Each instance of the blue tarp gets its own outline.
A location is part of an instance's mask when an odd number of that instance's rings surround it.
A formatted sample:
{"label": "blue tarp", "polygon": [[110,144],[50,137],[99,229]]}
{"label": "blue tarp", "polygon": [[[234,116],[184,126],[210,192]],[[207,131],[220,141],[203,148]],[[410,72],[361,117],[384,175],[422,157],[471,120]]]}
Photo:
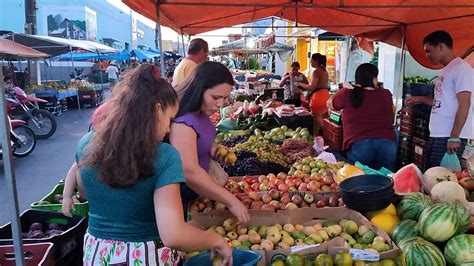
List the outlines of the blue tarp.
{"label": "blue tarp", "polygon": [[103,55],[91,52],[79,53],[72,52],[60,55],[53,58],[51,59],[56,60],[67,60],[82,61],[94,59],[109,60],[123,61],[124,60],[130,60],[130,53],[126,50],[122,50],[120,53],[116,54]]}

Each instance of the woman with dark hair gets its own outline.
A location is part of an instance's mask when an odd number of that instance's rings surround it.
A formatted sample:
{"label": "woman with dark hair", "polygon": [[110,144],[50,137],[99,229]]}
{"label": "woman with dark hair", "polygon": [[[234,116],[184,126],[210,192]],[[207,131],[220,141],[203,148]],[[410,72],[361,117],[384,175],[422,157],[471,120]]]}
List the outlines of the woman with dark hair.
{"label": "woman with dark hair", "polygon": [[[130,71],[117,86],[109,105],[111,115],[107,116],[95,127],[95,131],[87,134],[80,140],[76,154],[76,162],[79,167],[79,179],[78,186],[83,186],[89,202],[89,225],[84,242],[84,265],[135,265],[145,263],[152,265],[163,265],[166,253],[169,258],[170,248],[182,251],[190,251],[210,249],[216,251],[224,257],[225,263],[231,260],[231,251],[223,237],[215,233],[198,229],[186,223],[183,214],[180,193],[180,183],[184,182],[183,172],[179,154],[171,145],[161,142],[169,130],[171,121],[178,111],[178,102],[176,93],[169,83],[155,75],[156,66],[146,63]],[[177,252],[171,252],[172,258],[177,259]],[[172,260],[170,265],[176,264]]]}
{"label": "woman with dark hair", "polygon": [[179,152],[183,161],[184,174],[187,184],[182,186],[182,193],[184,206],[201,195],[225,204],[242,225],[249,221],[249,214],[247,209],[240,201],[224,188],[218,185],[209,174],[211,159],[219,161],[223,159],[218,150],[219,145],[215,144],[216,130],[209,116],[220,110],[229,95],[234,82],[232,75],[225,66],[217,62],[205,61],[196,68],[184,83],[177,88],[180,105],[176,118],[171,127],[170,142]]}
{"label": "woman with dark hair", "polygon": [[307,84],[309,83],[306,77],[303,73],[299,72],[300,68],[300,64],[297,62],[292,62],[291,67],[291,71],[285,74],[281,82],[280,83],[280,87],[284,87],[284,104],[293,104],[298,107],[301,106],[301,97],[302,93],[301,88],[295,85],[296,82],[301,82]]}
{"label": "woman with dark hair", "polygon": [[343,88],[332,97],[328,102],[329,109],[339,110],[343,109],[342,119],[343,123],[344,141],[343,143],[344,149],[348,149],[348,158],[353,162],[358,161],[374,169],[378,169],[384,167],[392,171],[396,171],[396,152],[397,148],[395,131],[392,124],[393,118],[393,104],[392,95],[389,90],[378,87],[378,68],[370,63],[361,64],[356,70],[355,75],[356,86],[352,89]]}
{"label": "woman with dark hair", "polygon": [[305,90],[308,90],[308,98],[310,101],[310,108],[313,115],[313,135],[315,136],[320,135],[320,131],[322,130],[323,124],[324,115],[327,114],[327,110],[326,103],[330,96],[329,93],[330,88],[329,85],[329,76],[326,70],[326,56],[322,55],[319,53],[314,53],[311,58],[311,66],[316,69],[312,73],[311,77],[311,81],[308,85],[301,82],[296,82],[295,85]]}

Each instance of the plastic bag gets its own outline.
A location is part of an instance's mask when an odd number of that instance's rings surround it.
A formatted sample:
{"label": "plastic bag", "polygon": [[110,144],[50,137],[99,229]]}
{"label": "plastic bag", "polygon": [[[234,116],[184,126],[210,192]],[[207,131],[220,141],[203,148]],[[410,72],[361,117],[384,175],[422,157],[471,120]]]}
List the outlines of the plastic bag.
{"label": "plastic bag", "polygon": [[223,187],[227,182],[229,177],[227,173],[225,171],[220,165],[219,163],[214,160],[211,160],[210,165],[209,171],[209,175],[214,178],[215,181],[218,185]]}
{"label": "plastic bag", "polygon": [[446,152],[441,161],[440,166],[444,167],[454,172],[459,172],[462,170],[461,167],[460,161],[456,153],[454,153],[450,154]]}
{"label": "plastic bag", "polygon": [[224,118],[226,119],[222,119],[217,125],[216,128],[221,132],[228,132],[229,130],[233,130],[238,128],[238,125],[237,120],[230,118]]}

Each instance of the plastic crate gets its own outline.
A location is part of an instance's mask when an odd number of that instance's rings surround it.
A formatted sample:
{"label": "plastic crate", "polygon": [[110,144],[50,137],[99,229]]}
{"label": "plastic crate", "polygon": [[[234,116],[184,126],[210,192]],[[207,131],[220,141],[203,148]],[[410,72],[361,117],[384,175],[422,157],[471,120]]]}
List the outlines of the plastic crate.
{"label": "plastic crate", "polygon": [[413,136],[413,132],[414,118],[414,110],[406,107],[404,107],[399,111],[400,121],[400,132],[409,136]]}
{"label": "plastic crate", "polygon": [[[36,243],[42,243],[49,242],[54,244],[54,257],[55,261],[58,261],[66,256],[78,246],[82,246],[83,241],[87,226],[87,221],[85,217],[78,216],[74,216],[70,218],[59,213],[37,210],[27,210],[21,214],[20,219],[22,232],[28,232],[31,225],[36,222],[41,223],[44,227],[49,223],[57,223],[61,225],[63,232],[62,234],[50,237],[38,239],[26,238],[23,239],[23,243],[27,244]],[[0,245],[13,245],[11,226],[11,222],[0,227]]]}
{"label": "plastic crate", "polygon": [[414,137],[426,140],[428,139],[430,134],[429,129],[429,127],[430,113],[423,112],[419,111],[416,111],[414,117],[414,124],[413,126],[414,130],[413,135]]}
{"label": "plastic crate", "polygon": [[[23,248],[25,263],[26,266],[55,266],[53,255],[53,243],[38,243],[36,244],[24,244]],[[13,245],[6,245],[4,246],[0,246],[0,265],[5,266],[16,266],[15,260],[14,247]]]}
{"label": "plastic crate", "polygon": [[[64,185],[65,180],[60,180],[58,185],[56,185],[52,191],[40,201],[46,201],[53,202],[54,200],[54,196],[57,194],[62,194],[64,190]],[[54,204],[38,205],[36,201],[30,205],[32,209],[44,210],[49,211],[55,211],[60,212],[62,208],[62,204]],[[88,201],[81,203],[76,203],[75,206],[75,210],[71,210],[73,215],[83,216],[87,216],[88,214]]]}
{"label": "plastic crate", "polygon": [[425,171],[426,159],[426,155],[425,151],[426,143],[428,141],[418,138],[413,138],[413,154],[412,152],[413,163],[417,165],[423,173]]}
{"label": "plastic crate", "polygon": [[81,105],[89,105],[93,107],[95,107],[99,105],[103,102],[104,98],[104,94],[102,89],[99,89],[95,90],[79,90],[78,95]]}
{"label": "plastic crate", "polygon": [[[62,204],[52,204],[40,205],[36,204],[39,202],[35,202],[30,205],[32,209],[35,209],[49,211],[53,211],[60,212],[62,208]],[[60,182],[59,184],[55,186],[53,190],[46,196],[42,199],[40,200],[42,201],[54,202],[54,196],[57,194],[63,194],[65,184]],[[76,203],[75,205],[75,209],[71,211],[73,215],[86,216],[88,215],[88,203],[87,201],[83,203]]]}
{"label": "plastic crate", "polygon": [[[409,93],[413,96],[433,96],[434,94],[434,85],[432,84],[410,83],[404,83],[403,86],[403,92],[402,99],[404,104],[405,102],[406,94]],[[419,104],[411,106],[412,109],[419,111],[426,112],[430,112],[431,110],[431,106],[423,104]]]}
{"label": "plastic crate", "polygon": [[343,127],[329,120],[329,118],[325,118],[324,120],[323,129],[323,137],[325,144],[329,145],[330,149],[337,152],[343,151]]}

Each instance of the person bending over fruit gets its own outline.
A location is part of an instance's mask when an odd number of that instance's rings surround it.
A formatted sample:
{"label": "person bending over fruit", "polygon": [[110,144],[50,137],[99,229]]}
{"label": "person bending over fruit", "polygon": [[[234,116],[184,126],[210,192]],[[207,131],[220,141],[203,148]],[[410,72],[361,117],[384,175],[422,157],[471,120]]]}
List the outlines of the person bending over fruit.
{"label": "person bending over fruit", "polygon": [[80,140],[75,158],[79,171],[79,179],[78,186],[86,192],[89,203],[89,225],[84,240],[84,265],[133,265],[148,262],[152,265],[176,265],[178,258],[176,250],[182,251],[211,250],[224,258],[223,265],[231,264],[232,253],[223,237],[216,233],[201,230],[185,222],[180,194],[180,183],[185,181],[180,157],[178,151],[170,145],[162,142],[179,107],[176,93],[170,84],[155,75],[155,65],[143,64],[131,71],[117,87],[120,87],[110,101],[109,112],[115,114],[105,118],[93,132],[89,132]]}
{"label": "person bending over fruit", "polygon": [[392,123],[393,115],[393,107],[392,95],[390,91],[379,87],[377,77],[379,72],[377,67],[368,63],[360,65],[356,70],[355,75],[356,86],[352,89],[348,89],[344,88],[337,92],[328,102],[328,108],[335,110],[339,110],[343,109],[342,119],[343,123],[343,147],[347,152],[348,159],[354,163],[358,161],[374,169],[378,169],[384,167],[392,171],[396,171],[396,153],[397,149],[396,136]]}
{"label": "person bending over fruit", "polygon": [[220,63],[207,61],[200,64],[186,81],[177,88],[180,107],[176,118],[171,125],[170,142],[180,153],[182,159],[186,184],[182,185],[181,192],[185,209],[190,201],[194,200],[200,195],[225,204],[242,225],[249,221],[249,214],[247,209],[239,200],[223,187],[219,186],[209,174],[211,159],[222,161],[224,153],[219,152],[220,145],[215,144],[216,129],[209,117],[220,109],[229,95],[234,82],[232,75],[226,67]]}

